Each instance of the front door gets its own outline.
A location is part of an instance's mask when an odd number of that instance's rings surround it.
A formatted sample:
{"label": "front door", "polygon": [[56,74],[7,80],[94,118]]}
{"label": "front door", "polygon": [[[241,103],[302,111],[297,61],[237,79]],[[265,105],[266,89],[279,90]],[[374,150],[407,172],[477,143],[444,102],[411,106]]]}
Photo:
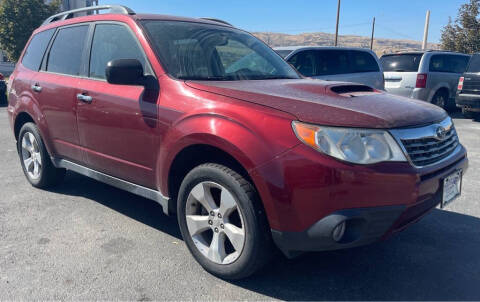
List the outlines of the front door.
{"label": "front door", "polygon": [[145,101],[143,97],[144,88],[140,86],[112,85],[105,81],[105,70],[108,62],[117,59],[138,59],[143,65],[146,74],[153,74],[140,45],[131,31],[126,25],[115,23],[96,23],[92,40],[88,78],[80,79],[76,93],[77,101],[77,121],[80,142],[85,149],[88,166],[98,171],[151,188],[155,188],[155,177],[154,170],[159,147],[159,138],[156,121],[156,99]]}

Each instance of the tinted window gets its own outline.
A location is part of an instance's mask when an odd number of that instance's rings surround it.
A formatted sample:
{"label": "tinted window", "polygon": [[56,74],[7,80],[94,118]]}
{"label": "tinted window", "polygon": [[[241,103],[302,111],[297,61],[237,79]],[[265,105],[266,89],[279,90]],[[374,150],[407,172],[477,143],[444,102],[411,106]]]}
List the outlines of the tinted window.
{"label": "tinted window", "polygon": [[81,75],[82,69],[82,56],[88,29],[88,24],[83,26],[77,26],[60,29],[57,34],[50,50],[46,68],[47,71],[52,72],[71,75]]}
{"label": "tinted window", "polygon": [[468,60],[468,56],[448,55],[433,55],[430,61],[429,70],[435,72],[461,73],[465,71]]}
{"label": "tinted window", "polygon": [[92,44],[90,63],[89,76],[94,78],[105,79],[105,70],[108,62],[117,59],[138,59],[141,63],[146,71],[145,57],[135,38],[125,26],[117,24],[100,24],[95,26],[95,31]]}
{"label": "tinted window", "polygon": [[33,70],[38,71],[44,54],[50,40],[55,30],[56,29],[51,29],[39,33],[34,36],[26,50],[22,60],[22,64],[27,68]]}
{"label": "tinted window", "polygon": [[379,72],[380,70],[377,62],[373,56],[369,53],[364,51],[350,51],[351,65],[352,69],[353,67],[354,72]]}
{"label": "tinted window", "polygon": [[235,81],[240,80],[254,80],[284,78],[298,78],[297,73],[269,47],[253,36],[243,31],[224,26],[188,22],[170,21],[144,21],[143,24],[156,49],[157,54],[171,76],[182,79]]}
{"label": "tinted window", "polygon": [[382,65],[383,71],[388,72],[418,72],[419,66],[422,56],[422,54],[401,54],[399,55],[390,55],[382,56],[380,60]]}
{"label": "tinted window", "polygon": [[467,71],[471,73],[476,73],[480,72],[480,55],[476,54],[478,55],[473,55],[470,60]]}
{"label": "tinted window", "polygon": [[318,75],[316,64],[317,65],[316,51],[311,50],[307,50],[299,52],[290,58],[288,61],[291,64],[303,75],[309,77],[313,76]]}
{"label": "tinted window", "polygon": [[305,76],[316,76],[329,75],[344,74],[362,72],[377,72],[380,70],[376,60],[369,52],[350,50],[340,50],[326,49],[324,50],[307,50],[299,52],[290,58],[289,61],[299,72]]}

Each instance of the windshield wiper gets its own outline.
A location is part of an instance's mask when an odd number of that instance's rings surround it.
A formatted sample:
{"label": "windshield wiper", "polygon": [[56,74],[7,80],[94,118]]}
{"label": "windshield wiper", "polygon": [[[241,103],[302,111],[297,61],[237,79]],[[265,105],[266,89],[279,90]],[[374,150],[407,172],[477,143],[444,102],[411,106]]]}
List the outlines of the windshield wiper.
{"label": "windshield wiper", "polygon": [[234,80],[234,78],[233,77],[215,76],[202,77],[198,76],[179,76],[178,79],[185,80],[189,80],[208,81],[225,81]]}

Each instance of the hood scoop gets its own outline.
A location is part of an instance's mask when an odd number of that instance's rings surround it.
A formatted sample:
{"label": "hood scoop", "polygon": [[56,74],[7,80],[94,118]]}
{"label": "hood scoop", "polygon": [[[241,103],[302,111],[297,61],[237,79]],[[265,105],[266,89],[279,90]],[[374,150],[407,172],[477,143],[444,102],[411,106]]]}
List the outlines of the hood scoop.
{"label": "hood scoop", "polygon": [[347,85],[338,85],[329,87],[330,92],[337,95],[345,97],[350,97],[350,98],[354,97],[370,95],[379,93],[379,91],[371,87],[364,85],[355,85],[349,84]]}

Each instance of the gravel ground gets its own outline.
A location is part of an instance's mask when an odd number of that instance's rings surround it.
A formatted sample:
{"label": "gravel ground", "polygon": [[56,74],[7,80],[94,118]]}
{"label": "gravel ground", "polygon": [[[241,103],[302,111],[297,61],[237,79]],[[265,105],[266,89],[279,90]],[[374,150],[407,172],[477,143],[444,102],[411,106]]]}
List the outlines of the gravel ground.
{"label": "gravel ground", "polygon": [[252,278],[237,282],[227,282],[208,275],[191,257],[180,236],[175,217],[164,216],[160,207],[155,203],[73,173],[68,173],[64,183],[51,191],[38,190],[30,186],[22,173],[6,114],[5,108],[0,108],[0,152],[2,156],[0,174],[2,181],[0,192],[0,299],[81,300],[219,300],[269,300],[273,299],[288,300],[480,300],[480,122],[457,117],[455,121],[461,140],[469,151],[470,168],[464,179],[463,195],[445,210],[437,209],[418,223],[387,241],[365,247],[349,250],[307,254],[294,260],[278,259],[271,266]]}

